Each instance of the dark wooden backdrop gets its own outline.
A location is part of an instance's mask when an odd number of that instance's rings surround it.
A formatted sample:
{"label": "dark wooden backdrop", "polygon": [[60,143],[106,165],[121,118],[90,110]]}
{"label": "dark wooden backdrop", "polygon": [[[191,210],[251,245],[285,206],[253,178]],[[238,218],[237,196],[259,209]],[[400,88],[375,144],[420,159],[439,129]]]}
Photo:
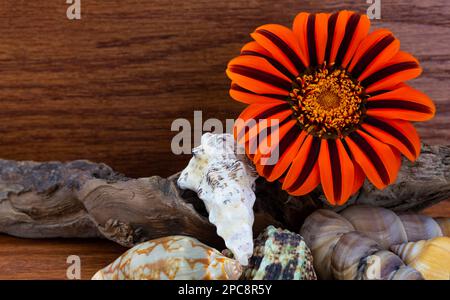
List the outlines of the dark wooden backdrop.
{"label": "dark wooden backdrop", "polygon": [[[115,0],[103,1],[81,0],[82,20],[70,21],[66,18],[67,5],[64,0],[32,1],[0,0],[0,158],[23,160],[70,160],[83,158],[106,163],[130,176],[168,175],[181,169],[190,157],[172,155],[169,142],[176,133],[170,131],[171,122],[177,118],[193,119],[193,110],[202,110],[204,118],[235,118],[243,106],[231,100],[227,91],[229,84],[224,72],[227,63],[249,39],[249,33],[259,25],[266,23],[281,23],[289,26],[298,11],[331,11],[345,8],[365,12],[369,4],[364,0],[342,1],[257,0],[229,0],[225,1],[197,0],[172,1],[164,0]],[[373,22],[374,27],[389,27],[401,40],[403,49],[412,52],[420,59],[425,71],[421,78],[413,84],[427,93],[437,102],[438,113],[434,121],[418,125],[424,141],[431,143],[447,143],[450,137],[448,117],[450,113],[448,105],[450,60],[450,6],[447,0],[403,0],[389,1],[381,0],[382,19]]]}

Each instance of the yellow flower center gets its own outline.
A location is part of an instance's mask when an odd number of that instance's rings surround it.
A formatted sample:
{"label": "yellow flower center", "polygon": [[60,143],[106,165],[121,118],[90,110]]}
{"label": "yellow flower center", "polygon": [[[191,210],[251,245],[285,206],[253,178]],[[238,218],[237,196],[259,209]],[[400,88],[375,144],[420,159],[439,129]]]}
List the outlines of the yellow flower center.
{"label": "yellow flower center", "polygon": [[316,136],[326,138],[333,138],[342,137],[355,130],[360,122],[365,110],[364,105],[365,100],[364,89],[357,81],[351,78],[345,70],[340,69],[330,70],[326,68],[320,68],[312,72],[300,75],[293,84],[293,88],[290,94],[290,100],[291,106],[300,125],[309,133]]}

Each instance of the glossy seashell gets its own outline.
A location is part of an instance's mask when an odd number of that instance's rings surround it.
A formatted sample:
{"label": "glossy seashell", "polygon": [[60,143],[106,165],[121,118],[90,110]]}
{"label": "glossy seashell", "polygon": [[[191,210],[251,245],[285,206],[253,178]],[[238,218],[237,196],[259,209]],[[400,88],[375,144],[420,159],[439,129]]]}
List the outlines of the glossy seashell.
{"label": "glossy seashell", "polygon": [[254,167],[248,160],[242,147],[236,144],[231,134],[216,134],[206,133],[202,137],[200,146],[193,149],[193,156],[188,165],[182,172],[177,182],[180,188],[194,190],[202,200],[209,214],[209,221],[217,227],[217,234],[223,238],[228,249],[232,251],[237,260],[243,265],[247,265],[248,261],[253,251],[253,233],[252,228],[254,220],[253,206],[255,201],[254,183],[258,176]]}
{"label": "glossy seashell", "polygon": [[364,279],[360,268],[362,264],[361,257],[365,258],[377,252],[380,248],[378,244],[373,240],[360,233],[355,231],[352,231],[345,234],[343,234],[336,244],[332,252],[331,259],[331,270],[334,279],[342,280],[353,279]]}
{"label": "glossy seashell", "polygon": [[238,279],[242,273],[242,268],[236,260],[226,257],[216,250],[205,245],[193,238],[184,236],[169,236],[140,244],[130,249],[112,263],[95,274],[92,279],[95,280],[217,280]]}
{"label": "glossy seashell", "polygon": [[347,220],[331,210],[320,209],[314,212],[313,216],[309,217],[302,226],[300,234],[304,238],[312,253],[314,258],[314,268],[319,278],[328,280],[333,279],[331,269],[331,253],[342,235],[350,231],[354,231],[354,227]]}
{"label": "glossy seashell", "polygon": [[363,265],[359,279],[368,280],[398,280],[396,279],[405,280],[422,280],[423,278],[421,274],[416,270],[404,264],[401,258],[389,251],[385,250],[380,250],[367,257],[365,263],[361,264]]}
{"label": "glossy seashell", "polygon": [[[434,237],[443,236],[442,230],[437,221],[430,217],[422,215],[416,214],[400,214],[399,217],[405,230],[407,238],[405,242],[410,242],[422,240],[426,240],[434,238]],[[391,245],[400,244],[392,242]]]}
{"label": "glossy seashell", "polygon": [[416,242],[411,242],[399,245],[392,246],[391,248],[393,252],[398,254],[408,265],[421,273],[425,279],[432,280],[450,280],[450,237],[438,237],[428,240],[424,240]]}
{"label": "glossy seashell", "polygon": [[250,259],[248,267],[245,268],[242,279],[265,280],[313,280],[317,279],[313,266],[311,253],[303,239],[299,234],[269,226],[258,237],[255,241],[255,247],[253,255]]}
{"label": "glossy seashell", "polygon": [[390,279],[393,280],[422,280],[424,279],[421,273],[419,272],[415,269],[407,265],[404,265],[399,268]]}
{"label": "glossy seashell", "polygon": [[340,215],[350,222],[356,230],[363,233],[378,243],[384,249],[388,249],[390,245],[402,243],[408,241],[407,238],[406,232],[403,228],[400,218],[393,212],[387,209],[362,205],[351,206],[340,213]]}
{"label": "glossy seashell", "polygon": [[406,214],[398,215],[388,209],[363,205],[355,205],[347,208],[339,213],[329,210],[320,209],[311,214],[305,221],[300,232],[311,250],[314,257],[314,267],[320,279],[375,279],[373,273],[379,274],[380,279],[423,279],[419,272],[412,270],[411,266],[407,267],[401,258],[389,251],[392,245],[405,243],[412,240],[441,236],[448,233],[448,218],[436,220],[430,217],[414,214]]}

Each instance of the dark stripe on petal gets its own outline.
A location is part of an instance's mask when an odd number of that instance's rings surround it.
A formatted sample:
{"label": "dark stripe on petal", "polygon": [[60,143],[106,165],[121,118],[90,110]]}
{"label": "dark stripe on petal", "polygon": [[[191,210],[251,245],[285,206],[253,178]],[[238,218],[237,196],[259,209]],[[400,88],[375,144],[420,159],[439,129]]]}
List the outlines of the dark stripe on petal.
{"label": "dark stripe on petal", "polygon": [[395,41],[395,39],[392,35],[388,35],[382,39],[365,52],[356,64],[352,71],[352,75],[356,78],[358,78],[370,63],[387,47],[393,42]]}
{"label": "dark stripe on petal", "polygon": [[412,61],[408,62],[403,62],[391,65],[384,68],[374,73],[365,79],[361,82],[362,86],[367,87],[389,76],[402,71],[418,68],[420,66],[415,62]]}
{"label": "dark stripe on petal", "polygon": [[[300,134],[301,130],[298,126],[293,126],[284,136],[281,140],[278,146],[279,156],[280,159],[285,152],[292,144],[298,136]],[[276,164],[272,165],[268,165],[263,168],[263,173],[265,177],[269,177],[273,170],[276,165]]]}
{"label": "dark stripe on petal", "polygon": [[[267,38],[279,48],[290,60],[294,65],[299,73],[303,72],[305,68],[305,67],[301,60],[292,48],[279,37],[275,34],[267,30],[261,29],[260,29],[256,31],[256,32],[266,37]],[[296,74],[297,77],[300,74]]]}
{"label": "dark stripe on petal", "polygon": [[316,163],[320,150],[320,144],[321,139],[313,136],[313,140],[308,155],[305,159],[305,163],[299,175],[295,181],[294,184],[289,187],[289,191],[294,191],[301,187],[305,182],[313,169]]}
{"label": "dark stripe on petal", "polygon": [[258,94],[244,88],[235,83],[232,83],[231,88],[233,90],[250,94],[267,97],[270,98],[277,99],[275,100],[287,101],[288,98],[286,96],[274,94]]}
{"label": "dark stripe on petal", "polygon": [[332,44],[334,36],[335,28],[338,16],[338,13],[335,13],[331,15],[328,21],[328,32],[326,49],[325,54],[325,60],[328,64],[330,61],[330,60]]}
{"label": "dark stripe on petal", "polygon": [[231,72],[244,76],[249,77],[254,79],[274,86],[287,91],[290,91],[292,86],[290,82],[289,82],[284,79],[274,75],[260,70],[245,66],[241,65],[233,65],[229,67]]}
{"label": "dark stripe on petal", "polygon": [[[266,119],[276,114],[286,110],[291,109],[290,108],[289,104],[281,104],[272,107],[264,111],[263,111],[254,117],[253,120],[255,120],[255,122],[251,122],[247,125],[254,125],[252,126],[245,126],[245,130],[241,130],[238,134],[238,140],[242,138],[246,133],[250,131],[251,128],[257,124],[259,124],[260,120]],[[279,123],[280,128],[281,126],[286,119]],[[250,118],[245,122],[249,122]],[[271,128],[271,124],[267,124],[270,126]]]}
{"label": "dark stripe on petal", "polygon": [[360,15],[358,14],[354,14],[352,15],[351,15],[347,23],[344,36],[338,51],[336,58],[336,66],[340,66],[346,54],[355,32],[360,19]]}
{"label": "dark stripe on petal", "polygon": [[253,118],[258,122],[261,120],[266,119],[276,114],[286,110],[289,110],[290,108],[289,104],[285,103],[287,104],[282,104],[272,107],[271,108],[260,113]]}
{"label": "dark stripe on petal", "polygon": [[387,123],[380,120],[376,118],[368,117],[365,119],[365,123],[366,123],[379,129],[389,134],[398,140],[415,156],[416,156],[416,151],[414,146],[408,138],[396,129]]}
{"label": "dark stripe on petal", "polygon": [[410,101],[402,100],[374,100],[372,101],[367,101],[366,105],[368,110],[369,109],[378,109],[382,108],[395,109],[400,109],[413,111],[426,114],[431,114],[432,112],[431,108],[425,105],[418,103]]}
{"label": "dark stripe on petal", "polygon": [[241,52],[242,57],[243,56],[247,55],[260,57],[265,59],[273,66],[279,71],[289,78],[293,81],[296,79],[296,76],[293,74],[279,62],[273,58],[262,54],[258,52],[246,50]]}
{"label": "dark stripe on petal", "polygon": [[315,14],[310,14],[307,21],[307,39],[310,63],[310,67],[313,67],[317,65],[317,56],[315,38],[315,21],[316,17]]}
{"label": "dark stripe on petal", "polygon": [[353,154],[350,149],[350,148],[345,140],[346,139],[340,139],[340,140],[342,143],[347,153],[354,163],[355,163],[355,160]]}
{"label": "dark stripe on petal", "polygon": [[[277,129],[272,126],[268,126],[260,131],[256,136],[249,140],[250,143],[251,141],[251,149],[253,149],[253,153],[251,154],[256,154],[256,150],[259,146],[260,142],[261,142],[265,139],[261,137],[267,137],[272,134],[272,131]],[[289,120],[289,118],[287,118],[279,123],[279,127],[281,127],[286,124]],[[249,132],[250,128],[252,128],[253,127],[247,128],[246,126],[245,131],[245,133]],[[244,135],[240,134],[238,140]],[[259,122],[256,123],[259,124]]]}
{"label": "dark stripe on petal", "polygon": [[372,164],[375,168],[382,181],[386,185],[388,185],[390,181],[389,175],[387,170],[381,159],[378,155],[373,149],[371,145],[360,135],[356,132],[352,132],[349,136],[352,140],[365,154],[369,159]]}
{"label": "dark stripe on petal", "polygon": [[382,94],[393,91],[391,90],[379,90],[377,91],[372,92],[368,95],[367,96],[368,98],[377,96],[378,95]]}
{"label": "dark stripe on petal", "polygon": [[327,141],[328,143],[329,155],[331,166],[332,176],[331,180],[333,181],[333,193],[336,200],[337,201],[341,198],[342,188],[342,182],[341,163],[339,158],[339,154],[335,139],[328,139]]}

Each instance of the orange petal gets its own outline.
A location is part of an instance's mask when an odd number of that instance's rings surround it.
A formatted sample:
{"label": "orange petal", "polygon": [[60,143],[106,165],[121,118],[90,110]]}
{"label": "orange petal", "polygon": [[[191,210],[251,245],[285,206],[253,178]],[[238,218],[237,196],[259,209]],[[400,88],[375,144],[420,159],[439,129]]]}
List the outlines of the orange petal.
{"label": "orange petal", "polygon": [[305,140],[294,160],[283,183],[282,188],[292,195],[303,195],[312,191],[320,182],[318,161],[317,161],[320,149],[320,139],[312,136],[308,135]]}
{"label": "orange petal", "polygon": [[274,94],[287,96],[291,88],[292,84],[291,80],[279,71],[266,60],[264,58],[255,56],[239,56],[229,62],[226,72],[230,79],[246,89],[259,94]]}
{"label": "orange petal", "polygon": [[295,76],[297,76],[305,70],[306,60],[302,54],[297,40],[293,32],[289,28],[275,24],[269,24],[258,27],[252,35],[251,33],[252,38],[268,51],[271,53],[272,57],[278,61]]}
{"label": "orange petal", "polygon": [[279,71],[287,77],[291,79],[291,81],[294,81],[296,77],[296,74],[293,74],[284,66],[277,60],[273,57],[271,53],[264,48],[255,41],[252,41],[248,43],[244,45],[244,46],[241,50],[241,56],[245,56],[247,55],[252,56],[256,56],[264,58],[266,60]]}
{"label": "orange petal", "polygon": [[353,195],[357,193],[365,182],[366,176],[363,171],[361,167],[354,161],[353,160],[354,172],[355,176],[351,194]]}
{"label": "orange petal", "polygon": [[399,51],[392,59],[371,73],[367,73],[363,76],[360,76],[361,84],[366,87],[366,93],[370,94],[372,92],[392,87],[400,83],[417,77],[421,74],[422,70],[417,59],[408,53],[401,51]]}
{"label": "orange petal", "polygon": [[[329,24],[329,28],[332,29],[334,28],[333,38],[331,44],[326,47],[330,47],[328,60],[328,64],[330,65],[334,64],[341,44],[343,39],[345,35],[346,26],[349,19],[353,12],[347,11],[341,11],[336,14],[331,16],[330,15],[330,20],[336,23],[333,25]],[[330,31],[329,34],[330,36]]]}
{"label": "orange petal", "polygon": [[400,47],[400,42],[394,37],[390,31],[381,29],[371,33],[361,42],[350,65],[349,70],[353,76],[359,79],[371,73],[396,55]]}
{"label": "orange petal", "polygon": [[320,152],[318,160],[320,172],[320,177],[323,190],[328,201],[331,205],[342,204],[347,201],[351,194],[354,181],[354,169],[352,161],[340,140],[328,139],[323,139],[321,143]]}
{"label": "orange petal", "polygon": [[259,55],[267,57],[272,57],[271,53],[255,41],[251,41],[244,45],[241,49],[241,55],[248,55],[253,54],[257,56]]}
{"label": "orange petal", "polygon": [[317,61],[318,65],[322,65],[324,62],[325,58],[325,54],[327,42],[328,28],[328,19],[330,14],[322,13],[320,13],[316,15],[315,26],[315,38]]}
{"label": "orange petal", "polygon": [[359,15],[355,14],[360,17],[359,18],[359,19],[349,44],[346,51],[345,52],[345,56],[343,60],[342,65],[344,68],[348,67],[348,66],[356,51],[363,39],[366,38],[369,32],[370,26],[370,21],[366,15]]}
{"label": "orange petal", "polygon": [[[277,127],[273,130],[264,137],[259,137],[261,142],[259,143],[257,151],[254,156],[253,160],[255,164],[262,165],[273,166],[278,162],[280,154],[276,153],[280,146],[280,142],[289,131],[296,125],[297,121],[295,120],[291,120]],[[262,174],[259,175],[263,176]]]}
{"label": "orange petal", "polygon": [[284,137],[280,138],[280,142],[278,151],[280,157],[278,161],[275,165],[265,167],[261,174],[270,182],[279,179],[286,171],[291,164],[293,160],[297,154],[307,134],[303,131],[297,126],[294,126]]}
{"label": "orange petal", "polygon": [[368,99],[366,104],[367,108],[367,114],[371,116],[392,119],[399,119],[413,121],[423,121],[431,119],[435,114],[435,107],[431,99],[425,94],[405,84],[400,85],[394,90],[379,94]]}
{"label": "orange petal", "polygon": [[368,133],[381,141],[395,147],[411,161],[415,161],[420,153],[420,139],[413,125],[409,121],[397,120],[393,120],[378,118],[367,117],[364,124],[362,126]]}
{"label": "orange petal", "polygon": [[266,103],[283,103],[288,97],[277,95],[271,95],[257,94],[240,86],[236,83],[232,82],[231,87],[229,93],[232,98],[237,101],[248,104],[261,103],[261,104]]}
{"label": "orange petal", "polygon": [[308,18],[306,22],[306,38],[309,60],[309,66],[312,67],[317,66],[323,63],[324,59],[327,39],[327,29],[328,23],[326,14],[309,14]]}
{"label": "orange petal", "polygon": [[234,127],[235,137],[239,144],[249,141],[253,137],[260,134],[262,130],[272,126],[277,126],[287,118],[292,115],[292,111],[287,103],[280,103],[282,104],[276,103],[258,104],[253,104],[244,109],[237,120],[235,122]]}
{"label": "orange petal", "polygon": [[360,130],[357,130],[345,138],[345,140],[349,147],[353,157],[358,164],[359,164],[369,179],[378,189],[382,189],[386,186],[395,182],[400,166],[400,155],[389,146],[368,135]]}
{"label": "orange petal", "polygon": [[301,54],[302,60],[307,67],[310,66],[310,62],[308,49],[307,30],[307,26],[309,15],[309,13],[302,12],[297,15],[294,20],[293,27],[293,31],[297,39]]}

